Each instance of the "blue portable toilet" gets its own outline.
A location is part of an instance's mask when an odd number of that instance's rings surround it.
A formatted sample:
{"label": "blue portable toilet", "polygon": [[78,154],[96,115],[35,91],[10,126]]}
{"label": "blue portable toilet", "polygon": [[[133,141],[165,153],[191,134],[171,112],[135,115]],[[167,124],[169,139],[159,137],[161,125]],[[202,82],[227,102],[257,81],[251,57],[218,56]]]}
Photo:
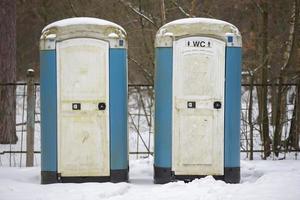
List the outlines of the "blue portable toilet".
{"label": "blue portable toilet", "polygon": [[210,175],[230,183],[238,183],[240,179],[240,126],[241,66],[242,40],[238,29],[233,25],[224,21],[205,18],[190,18],[173,21],[161,27],[157,32],[155,46],[156,63],[155,78],[155,141],[154,164],[154,177],[155,183],[165,183],[176,179],[189,181],[195,178],[199,178]]}
{"label": "blue portable toilet", "polygon": [[52,23],[43,29],[40,41],[41,126],[41,180],[43,184],[59,182],[100,182],[104,181],[119,182],[128,180],[127,102],[127,38],[125,30],[117,24],[101,19],[83,17],[66,19]]}

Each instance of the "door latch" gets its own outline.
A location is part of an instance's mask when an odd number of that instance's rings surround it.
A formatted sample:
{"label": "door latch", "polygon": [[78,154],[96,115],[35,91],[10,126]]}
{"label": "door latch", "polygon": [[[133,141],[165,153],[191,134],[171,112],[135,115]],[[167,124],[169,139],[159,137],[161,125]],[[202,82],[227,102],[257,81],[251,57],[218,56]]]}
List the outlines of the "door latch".
{"label": "door latch", "polygon": [[187,104],[187,108],[196,108],[196,102],[194,101],[188,101]]}
{"label": "door latch", "polygon": [[106,108],[106,104],[102,102],[98,104],[98,109],[101,110],[105,110]]}
{"label": "door latch", "polygon": [[81,104],[79,103],[72,103],[72,110],[81,110]]}
{"label": "door latch", "polygon": [[215,101],[213,105],[214,107],[214,109],[221,109],[222,105],[223,104],[219,101]]}

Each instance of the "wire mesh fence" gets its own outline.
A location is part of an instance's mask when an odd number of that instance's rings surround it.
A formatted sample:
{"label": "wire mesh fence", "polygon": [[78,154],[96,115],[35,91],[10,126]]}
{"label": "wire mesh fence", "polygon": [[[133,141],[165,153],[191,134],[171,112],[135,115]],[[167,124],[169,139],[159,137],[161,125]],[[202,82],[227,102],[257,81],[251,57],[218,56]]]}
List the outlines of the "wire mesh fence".
{"label": "wire mesh fence", "polygon": [[[267,84],[267,85],[251,83],[242,85],[241,108],[241,129],[240,131],[241,135],[240,146],[241,152],[243,152],[246,158],[253,159],[253,154],[260,158],[264,158],[265,151],[263,138],[264,138],[262,127],[265,122],[262,117],[261,113],[262,105],[260,101],[260,91],[263,87],[267,87],[268,94],[267,99],[267,118],[269,147],[270,157],[274,159],[285,159],[286,157],[297,159],[298,155],[300,151],[299,146],[300,145],[299,140],[300,135],[299,128],[300,124],[299,113],[299,109],[295,106],[299,104],[299,84],[294,83],[274,84]],[[276,140],[279,141],[277,147],[275,144]],[[295,144],[290,144],[292,139]]]}
{"label": "wire mesh fence", "polygon": [[[129,153],[131,159],[153,155],[154,147],[154,121],[153,117],[154,109],[154,89],[152,85],[129,85],[128,92],[128,127],[129,133],[128,137],[129,143]],[[261,123],[259,119],[259,104],[257,92],[261,86],[257,85],[254,87],[248,84],[243,84],[242,89],[241,124],[241,150],[248,159],[251,152],[260,157],[263,152],[261,130]],[[12,83],[10,84],[1,84],[0,88],[11,88],[15,90],[16,108],[16,135],[18,139],[17,143],[4,144],[0,144],[0,166],[25,166],[26,140],[26,117],[27,103],[26,99],[27,93],[27,88],[26,83]],[[284,103],[285,111],[282,115],[284,119],[281,125],[281,140],[284,142],[290,135],[292,127],[292,122],[294,118],[294,113],[299,85],[293,84],[287,84],[285,87],[286,95]],[[36,98],[35,107],[35,111],[34,160],[34,165],[40,165],[40,88],[39,83],[35,84],[34,94]],[[296,159],[300,149],[290,149],[284,148],[284,143],[281,149],[282,155],[285,159],[286,154],[292,152]],[[268,107],[269,115],[269,119],[273,118],[272,107],[273,98],[270,94]],[[270,138],[273,137],[275,126],[271,120],[270,121]],[[299,123],[299,119],[295,124]]]}
{"label": "wire mesh fence", "polygon": [[153,147],[154,149],[153,140],[153,132],[154,134],[153,125],[153,109],[154,105],[153,98],[153,86],[130,85],[129,88],[128,114],[129,128],[129,152],[137,158],[140,156],[148,156],[153,154]]}
{"label": "wire mesh fence", "polygon": [[[27,83],[8,83],[0,85],[0,90],[4,88],[16,91],[14,97],[10,97],[16,99],[15,120],[15,134],[17,137],[17,142],[12,142],[8,144],[0,144],[0,165],[7,166],[24,166],[26,159],[25,155],[26,151],[26,135],[27,131],[26,129],[27,121],[26,123],[27,117]],[[40,92],[40,87],[38,82],[34,86],[34,93],[36,101],[35,104],[35,111],[34,109],[35,117],[35,129],[34,150],[35,152],[34,157],[34,161],[35,165],[39,164],[40,160],[40,139],[39,141],[40,135],[40,100],[39,96]]]}
{"label": "wire mesh fence", "polygon": [[[153,154],[153,86],[149,85],[130,85],[128,89],[129,94],[128,99],[128,108],[129,152],[131,158],[136,158],[148,156]],[[0,88],[14,88],[15,90],[16,105],[16,135],[18,139],[17,143],[0,144],[0,166],[25,166],[26,158],[26,137],[27,129],[26,131],[27,107],[27,83],[10,83],[8,84],[1,84]],[[34,165],[40,165],[40,88],[39,83],[36,83],[34,88],[36,98],[35,109],[35,116],[34,153]]]}

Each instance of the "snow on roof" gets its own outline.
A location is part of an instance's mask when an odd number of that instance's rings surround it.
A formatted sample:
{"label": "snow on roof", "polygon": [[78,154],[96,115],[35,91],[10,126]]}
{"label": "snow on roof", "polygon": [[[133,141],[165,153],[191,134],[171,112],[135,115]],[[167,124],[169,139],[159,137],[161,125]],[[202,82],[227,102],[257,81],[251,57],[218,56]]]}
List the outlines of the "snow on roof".
{"label": "snow on roof", "polygon": [[54,22],[46,26],[42,31],[43,32],[54,27],[62,27],[76,25],[92,25],[107,26],[111,26],[119,29],[125,32],[125,30],[119,25],[109,21],[101,19],[88,17],[76,17],[74,18],[69,18]]}
{"label": "snow on roof", "polygon": [[168,23],[161,27],[158,32],[165,30],[169,30],[167,32],[171,31],[174,35],[178,35],[185,34],[188,32],[195,33],[206,33],[210,32],[211,33],[216,32],[214,33],[219,34],[233,33],[237,35],[241,35],[240,34],[237,28],[233,25],[227,22],[221,20],[209,18],[184,18],[182,19],[176,20]]}
{"label": "snow on roof", "polygon": [[224,24],[233,25],[229,23],[221,20],[209,18],[182,18],[184,19],[179,19],[168,23],[163,26],[165,26],[181,24],[190,24],[197,23],[214,24]]}
{"label": "snow on roof", "polygon": [[157,46],[164,46],[170,43],[171,36],[173,39],[177,37],[187,36],[204,35],[212,35],[218,38],[224,39],[225,40],[229,34],[237,38],[237,45],[240,46],[242,45],[241,36],[239,30],[233,25],[227,22],[220,20],[208,18],[185,18],[170,22],[161,27],[158,31],[156,35],[156,39],[155,44]]}

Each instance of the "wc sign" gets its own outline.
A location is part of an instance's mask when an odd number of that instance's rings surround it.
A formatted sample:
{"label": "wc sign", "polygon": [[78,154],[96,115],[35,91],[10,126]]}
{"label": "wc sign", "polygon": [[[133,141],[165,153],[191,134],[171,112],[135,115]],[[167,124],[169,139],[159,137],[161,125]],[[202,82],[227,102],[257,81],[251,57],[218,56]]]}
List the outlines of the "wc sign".
{"label": "wc sign", "polygon": [[210,41],[200,40],[189,40],[187,41],[186,42],[186,46],[189,47],[194,47],[211,48],[211,43]]}

